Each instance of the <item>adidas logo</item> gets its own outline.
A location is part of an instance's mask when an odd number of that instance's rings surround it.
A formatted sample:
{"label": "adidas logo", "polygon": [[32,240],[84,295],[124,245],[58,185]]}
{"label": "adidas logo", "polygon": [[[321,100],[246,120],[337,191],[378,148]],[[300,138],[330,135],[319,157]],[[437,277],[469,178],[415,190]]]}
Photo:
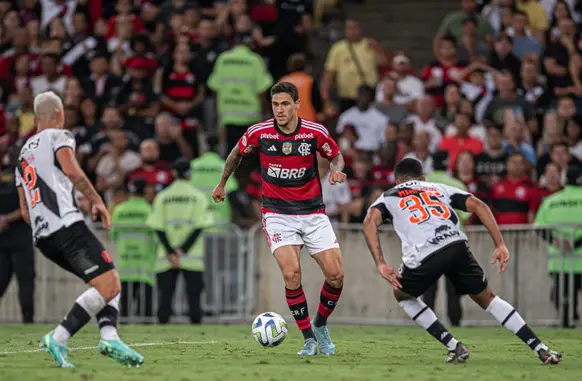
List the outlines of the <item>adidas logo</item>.
{"label": "adidas logo", "polygon": [[273,145],[267,150],[272,152],[276,151],[276,147]]}

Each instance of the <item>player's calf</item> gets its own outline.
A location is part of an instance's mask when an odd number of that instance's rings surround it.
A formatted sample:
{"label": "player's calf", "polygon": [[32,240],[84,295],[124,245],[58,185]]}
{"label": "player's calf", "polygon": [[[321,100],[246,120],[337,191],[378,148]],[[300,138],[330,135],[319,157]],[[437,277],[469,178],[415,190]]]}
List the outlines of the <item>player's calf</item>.
{"label": "player's calf", "polygon": [[488,312],[503,326],[512,332],[517,336],[525,343],[537,354],[541,361],[547,364],[556,364],[561,361],[562,353],[551,351],[537,336],[511,304],[497,296],[496,297],[488,286],[480,293],[470,297],[482,308]]}
{"label": "player's calf", "polygon": [[447,348],[449,353],[445,361],[450,363],[459,362],[464,362],[469,358],[469,354],[466,348],[451,335],[444,327],[437,318],[433,311],[421,300],[410,295],[400,290],[395,290],[394,295],[399,304],[411,319],[418,325],[424,329]]}

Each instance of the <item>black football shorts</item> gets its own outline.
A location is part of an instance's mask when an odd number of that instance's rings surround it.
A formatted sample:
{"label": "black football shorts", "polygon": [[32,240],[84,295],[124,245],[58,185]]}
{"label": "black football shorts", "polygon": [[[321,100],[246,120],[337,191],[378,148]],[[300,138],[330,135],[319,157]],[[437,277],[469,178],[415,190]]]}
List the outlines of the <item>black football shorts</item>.
{"label": "black football shorts", "polygon": [[486,278],[482,269],[473,256],[466,241],[452,243],[424,259],[419,267],[412,269],[408,268],[403,264],[399,270],[402,277],[400,280],[402,287],[402,291],[414,297],[419,297],[433,284],[443,275],[450,279],[454,286],[458,294],[463,295],[467,294],[472,295],[478,294],[486,288],[488,283]]}
{"label": "black football shorts", "polygon": [[44,256],[67,271],[74,274],[87,283],[98,276],[114,268],[114,265],[111,258],[101,243],[89,229],[84,222],[80,221],[68,227],[64,227],[48,237],[44,237],[38,240],[36,245]]}

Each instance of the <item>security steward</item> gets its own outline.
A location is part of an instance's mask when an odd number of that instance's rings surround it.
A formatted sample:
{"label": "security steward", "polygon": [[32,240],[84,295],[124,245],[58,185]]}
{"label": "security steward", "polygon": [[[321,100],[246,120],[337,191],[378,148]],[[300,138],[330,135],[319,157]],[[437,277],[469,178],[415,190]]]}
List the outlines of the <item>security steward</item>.
{"label": "security steward", "polygon": [[320,94],[319,85],[312,75],[308,73],[310,70],[307,64],[307,59],[304,53],[296,53],[291,55],[287,63],[288,74],[281,78],[278,82],[288,82],[292,83],[297,87],[299,94],[299,98],[301,101],[301,106],[298,111],[298,116],[305,120],[320,122],[326,117],[322,114],[323,108],[323,101]]}
{"label": "security steward", "polygon": [[145,198],[146,191],[148,184],[146,178],[135,178],[128,182],[129,199],[117,205],[112,216],[111,239],[116,243],[119,258],[116,264],[121,282],[121,289],[120,312],[122,317],[137,316],[141,318],[139,322],[149,323],[153,314],[152,298],[155,281],[154,271],[156,256],[156,249],[153,233],[146,223],[152,208]]}
{"label": "security steward", "polygon": [[[559,312],[561,303],[563,305],[563,313],[560,317],[562,328],[574,327],[574,322],[569,319],[570,313],[569,298],[570,292],[573,292],[573,315],[574,321],[579,321],[578,300],[578,294],[582,287],[582,213],[579,212],[582,208],[582,167],[570,167],[567,172],[567,184],[564,189],[549,196],[544,200],[536,215],[535,222],[536,227],[546,227],[550,225],[571,224],[571,227],[563,226],[545,229],[539,232],[548,243],[548,271],[554,282],[552,297],[555,307]],[[562,270],[564,274],[563,295],[559,296],[559,280]],[[570,266],[573,266],[574,290],[570,290]]]}
{"label": "security steward", "polygon": [[203,231],[213,225],[214,220],[209,208],[208,196],[190,184],[191,171],[189,162],[184,159],[179,159],[172,165],[172,170],[175,181],[156,196],[153,203],[153,207],[146,224],[153,229],[159,241],[155,270],[157,274],[157,283],[159,299],[158,317],[159,323],[164,324],[168,323],[172,314],[173,299],[178,277],[181,273],[184,277],[189,308],[189,319],[192,324],[200,324],[202,319],[201,298],[201,293],[203,289],[204,255],[204,246]]}
{"label": "security steward", "polygon": [[14,273],[18,282],[19,298],[23,323],[33,323],[34,315],[35,266],[32,232],[29,225],[22,219],[17,188],[15,184],[15,170],[17,163],[18,149],[8,149],[7,145],[0,144],[0,300],[6,291]]}

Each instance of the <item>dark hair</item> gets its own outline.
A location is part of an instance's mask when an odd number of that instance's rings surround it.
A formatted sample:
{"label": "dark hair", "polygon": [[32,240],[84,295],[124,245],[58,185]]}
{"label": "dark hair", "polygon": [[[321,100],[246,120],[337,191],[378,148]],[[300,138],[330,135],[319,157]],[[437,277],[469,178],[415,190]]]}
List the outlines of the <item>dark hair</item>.
{"label": "dark hair", "polygon": [[276,84],[271,88],[270,93],[271,97],[275,95],[275,94],[284,93],[288,94],[293,100],[295,102],[299,101],[299,96],[297,87],[293,84],[289,82],[280,82]]}
{"label": "dark hair", "polygon": [[396,165],[394,170],[396,178],[404,179],[409,178],[419,178],[423,176],[423,167],[420,161],[412,158],[406,158],[399,161]]}
{"label": "dark hair", "polygon": [[553,165],[554,166],[558,169],[559,172],[561,172],[561,168],[559,164],[553,161],[551,161],[547,163],[544,168],[544,173],[547,168],[548,167]]}
{"label": "dark hair", "polygon": [[568,149],[568,145],[567,143],[562,141],[562,142],[553,143],[550,147],[550,152],[554,152],[555,149],[559,147],[564,147],[567,151]]}
{"label": "dark hair", "polygon": [[513,12],[514,17],[516,15],[521,15],[527,18],[528,18],[528,17],[527,13],[524,12],[520,10],[517,10]]}
{"label": "dark hair", "polygon": [[451,43],[456,47],[457,47],[457,39],[452,35],[448,34],[444,36],[441,41],[443,42],[447,41]]}
{"label": "dark hair", "polygon": [[523,159],[525,161],[527,161],[527,159],[524,155],[523,153],[516,151],[510,154],[507,159],[507,162],[514,157],[519,157]]}
{"label": "dark hair", "polygon": [[557,97],[557,103],[558,103],[564,100],[569,100],[573,102],[575,102],[573,97],[569,95],[562,95]]}
{"label": "dark hair", "polygon": [[467,150],[465,150],[458,153],[455,159],[455,163],[452,172],[453,177],[457,178],[458,179],[459,172],[458,171],[458,166],[460,159],[463,155],[468,154],[471,158],[473,162],[473,178],[476,178],[476,169],[475,160],[474,156],[472,152]]}
{"label": "dark hair", "polygon": [[369,85],[363,84],[357,88],[358,95],[364,95],[368,97],[373,101],[375,97],[375,89]]}
{"label": "dark hair", "polygon": [[141,177],[137,177],[127,182],[127,189],[130,193],[135,194],[139,196],[144,196],[146,191],[147,186],[148,184],[146,179]]}

